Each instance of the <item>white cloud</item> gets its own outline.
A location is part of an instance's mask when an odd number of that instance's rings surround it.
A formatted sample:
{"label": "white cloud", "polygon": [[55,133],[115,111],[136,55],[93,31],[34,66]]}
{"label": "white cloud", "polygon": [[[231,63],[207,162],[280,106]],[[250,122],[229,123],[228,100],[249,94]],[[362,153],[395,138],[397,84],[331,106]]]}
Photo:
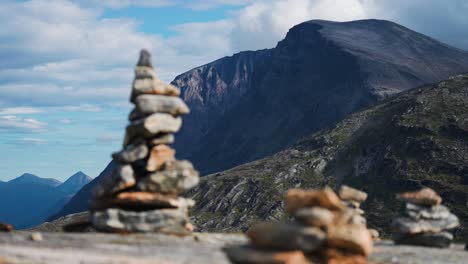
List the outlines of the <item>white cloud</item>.
{"label": "white cloud", "polygon": [[35,138],[20,138],[14,141],[17,143],[31,145],[40,145],[47,144],[48,142],[47,140]]}
{"label": "white cloud", "polygon": [[7,107],[9,108],[0,109],[0,115],[10,115],[27,114],[31,114],[38,113],[42,112],[42,110],[38,108],[30,107]]}
{"label": "white cloud", "polygon": [[110,144],[117,141],[121,139],[121,137],[117,135],[113,134],[104,134],[100,136],[95,140],[99,143],[108,144]]}
{"label": "white cloud", "polygon": [[8,132],[31,133],[38,133],[45,132],[46,130],[47,123],[41,122],[35,119],[31,118],[25,118],[19,117],[12,115],[7,115],[5,116],[0,116],[0,132]]}

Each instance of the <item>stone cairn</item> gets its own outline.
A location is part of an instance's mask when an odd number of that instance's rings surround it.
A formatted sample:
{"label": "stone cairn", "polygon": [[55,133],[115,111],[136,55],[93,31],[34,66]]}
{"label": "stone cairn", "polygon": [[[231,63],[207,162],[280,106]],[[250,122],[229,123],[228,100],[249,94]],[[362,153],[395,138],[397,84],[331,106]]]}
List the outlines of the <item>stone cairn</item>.
{"label": "stone cairn", "polygon": [[408,192],[397,195],[397,199],[406,203],[403,214],[395,218],[392,224],[393,233],[393,238],[396,244],[403,244],[445,248],[450,246],[454,236],[447,231],[459,226],[459,221],[457,217],[449,211],[447,207],[441,205],[442,199],[435,191],[429,188],[424,188],[415,192]]}
{"label": "stone cairn", "polygon": [[[361,203],[367,200],[368,195],[364,192],[350,187],[345,185],[342,185],[339,190],[338,194],[341,200],[343,201],[347,208],[346,212],[347,213],[351,223],[364,225],[365,226],[367,225],[367,221],[362,214],[366,213],[360,208]],[[379,241],[379,232],[374,229],[369,229],[371,236],[374,241]]]}
{"label": "stone cairn", "polygon": [[14,228],[11,224],[3,223],[0,222],[0,232],[9,232],[14,230]]}
{"label": "stone cairn", "polygon": [[[287,192],[285,200],[286,211],[294,216],[294,221],[287,223],[280,222],[274,223],[262,223],[254,225],[247,233],[251,244],[226,248],[226,253],[233,263],[295,263],[299,264],[306,263],[326,263],[330,264],[347,263],[367,263],[367,256],[372,252],[373,244],[371,236],[365,225],[359,222],[355,223],[352,216],[344,203],[333,190],[327,187],[322,190],[312,190],[292,189]],[[362,200],[362,197],[353,197],[352,199]]]}
{"label": "stone cairn", "polygon": [[189,161],[179,161],[175,159],[175,151],[167,145],[174,142],[173,134],[179,130],[182,124],[181,115],[189,113],[189,107],[178,97],[180,93],[178,88],[172,85],[164,83],[158,79],[152,66],[150,52],[142,50],[135,71],[135,77],[130,100],[135,106],[129,116],[130,123],[127,127],[123,145],[123,150],[112,155],[114,161],[117,165],[111,174],[102,180],[99,185],[93,191],[93,197],[91,203],[91,220],[94,228],[100,231],[109,232],[157,232],[175,234],[188,234],[193,228],[189,221],[188,209],[194,205],[194,201],[177,196],[198,184],[199,176],[197,172]]}

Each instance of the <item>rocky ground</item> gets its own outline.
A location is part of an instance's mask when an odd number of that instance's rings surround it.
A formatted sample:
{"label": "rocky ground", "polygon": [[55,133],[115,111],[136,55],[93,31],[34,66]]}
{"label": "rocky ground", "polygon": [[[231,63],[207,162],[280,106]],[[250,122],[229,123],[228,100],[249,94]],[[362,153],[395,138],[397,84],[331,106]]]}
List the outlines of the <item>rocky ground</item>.
{"label": "rocky ground", "polygon": [[[247,242],[243,235],[236,234],[196,233],[187,237],[179,237],[154,234],[124,235],[85,233],[44,233],[40,236],[34,235],[36,241],[31,239],[33,232],[16,232],[12,233],[0,233],[0,264],[46,264],[101,263],[161,263],[214,263],[218,264],[229,263],[222,249],[227,246]],[[462,245],[457,244],[448,249],[438,249],[408,246],[394,246],[391,242],[383,241],[377,243],[375,251],[370,258],[372,263],[377,264],[387,263],[442,264],[453,263],[465,263],[468,258],[468,251],[464,251]]]}

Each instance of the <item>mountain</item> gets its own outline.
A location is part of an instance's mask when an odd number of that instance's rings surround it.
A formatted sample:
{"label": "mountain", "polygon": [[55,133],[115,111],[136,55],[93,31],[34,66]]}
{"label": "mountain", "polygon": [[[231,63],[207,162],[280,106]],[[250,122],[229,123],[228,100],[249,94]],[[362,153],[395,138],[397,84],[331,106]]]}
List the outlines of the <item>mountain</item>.
{"label": "mountain", "polygon": [[[175,145],[178,157],[190,159],[203,174],[222,170],[275,153],[287,148],[302,138],[332,125],[351,113],[369,106],[391,95],[427,83],[431,83],[461,72],[468,71],[468,53],[442,43],[392,22],[379,20],[365,20],[339,23],[335,22],[314,20],[297,25],[289,30],[285,39],[272,49],[242,52],[193,69],[176,77],[172,83],[180,87],[182,92],[181,96],[191,108],[191,113],[185,117],[182,129],[177,135]],[[86,210],[92,187],[113,168],[111,163],[96,179],[75,195],[62,211],[52,216],[49,220]]]}
{"label": "mountain", "polygon": [[197,202],[193,212],[196,226],[203,230],[220,231],[246,230],[253,222],[285,218],[282,201],[284,192],[288,189],[296,187],[311,188],[329,185],[336,188],[343,183],[363,190],[369,193],[369,198],[363,205],[369,225],[388,235],[390,220],[398,211],[402,204],[395,199],[395,194],[403,191],[412,190],[425,186],[435,189],[443,198],[445,203],[461,220],[463,227],[456,231],[460,236],[468,234],[468,134],[468,74],[454,77],[436,84],[412,90],[385,100],[374,106],[354,114],[330,128],[314,134],[301,140],[291,147],[274,155],[218,173],[203,177],[198,187],[189,193]]}
{"label": "mountain", "polygon": [[175,142],[179,157],[190,159],[203,174],[219,171],[272,154],[286,148],[301,138],[335,123],[351,113],[368,106],[390,95],[425,84],[435,82],[456,74],[468,72],[468,53],[447,45],[392,22],[380,20],[364,20],[348,22],[336,22],[313,20],[298,25],[289,30],[285,38],[275,48],[266,50],[242,52],[193,69],[177,77],[172,83],[182,89],[182,97],[191,109],[191,114],[184,118],[184,125]]}
{"label": "mountain", "polygon": [[22,229],[37,225],[45,221],[48,216],[61,210],[65,204],[67,204],[73,195],[87,183],[92,179],[80,171],[72,176],[63,183],[54,179],[48,178],[43,178],[30,174],[26,173],[19,177],[5,183],[0,183],[0,222],[5,222],[13,224],[18,229]]}
{"label": "mountain", "polygon": [[61,209],[51,213],[47,219],[48,222],[50,222],[61,217],[71,214],[82,212],[88,210],[88,206],[91,196],[92,188],[97,185],[97,184],[102,178],[111,173],[114,168],[115,168],[116,164],[112,160],[108,165],[101,173],[101,174],[89,183],[80,189]]}
{"label": "mountain", "polygon": [[61,185],[57,186],[57,189],[65,193],[70,194],[74,194],[77,192],[84,186],[93,180],[92,178],[80,171],[70,177],[63,183]]}
{"label": "mountain", "polygon": [[15,184],[35,184],[53,187],[56,187],[63,183],[53,178],[42,178],[32,174],[28,173],[24,173],[24,174],[14,179],[9,181],[8,183]]}

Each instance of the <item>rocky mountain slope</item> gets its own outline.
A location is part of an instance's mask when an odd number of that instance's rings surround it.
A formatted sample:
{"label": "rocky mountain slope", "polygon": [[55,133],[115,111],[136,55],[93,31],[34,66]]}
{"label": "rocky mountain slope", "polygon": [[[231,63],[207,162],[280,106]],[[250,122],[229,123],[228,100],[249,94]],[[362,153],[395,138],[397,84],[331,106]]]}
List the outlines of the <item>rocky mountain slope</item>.
{"label": "rocky mountain slope", "polygon": [[363,20],[343,23],[313,20],[293,27],[274,49],[239,53],[191,70],[177,77],[172,83],[182,89],[182,97],[193,111],[184,121],[183,129],[177,137],[175,145],[179,155],[192,161],[203,174],[219,171],[272,154],[289,146],[301,138],[335,123],[351,113],[368,106],[385,97],[424,84],[435,82],[456,74],[468,71],[468,53],[451,47],[392,22],[379,20]]}
{"label": "rocky mountain slope", "polygon": [[[387,96],[423,84],[437,81],[456,73],[468,71],[468,53],[451,47],[392,22],[379,20],[364,20],[343,23],[313,20],[293,27],[284,39],[274,49],[242,52],[196,68],[178,76],[172,83],[182,88],[182,97],[191,109],[191,113],[185,117],[182,129],[176,136],[177,157],[190,159],[202,173],[218,171],[272,154],[284,149],[306,136],[335,123],[354,111],[366,107]],[[48,218],[50,220],[87,209],[91,188],[99,181],[99,177],[78,193],[59,213]],[[111,172],[111,163],[100,175]]]}
{"label": "rocky mountain slope", "polygon": [[[49,178],[43,178],[30,174],[23,174],[23,175],[8,182],[0,184],[0,222],[5,222],[13,224],[16,228],[20,229],[34,226],[43,222],[52,212],[56,212],[62,208],[70,199],[74,192],[69,187],[73,185],[75,189],[80,189],[84,186],[79,184],[89,182],[89,176],[82,174],[76,174],[72,176],[63,184],[57,180]],[[83,181],[77,181],[77,176],[86,180]]]}
{"label": "rocky mountain slope", "polygon": [[363,205],[370,226],[388,235],[390,220],[398,211],[401,206],[395,199],[396,193],[425,186],[435,189],[443,198],[445,203],[460,219],[463,227],[456,231],[458,235],[468,235],[468,209],[466,205],[468,201],[468,74],[454,77],[436,84],[412,90],[388,99],[374,106],[354,114],[329,129],[314,134],[300,141],[290,148],[269,157],[236,167],[226,171],[203,177],[199,186],[189,194],[197,201],[193,212],[196,224],[201,230],[232,231],[245,230],[253,223],[260,220],[281,219],[285,217],[282,203],[284,191],[294,187],[310,188],[328,185],[335,187],[343,183],[363,190],[369,193],[369,198]]}

